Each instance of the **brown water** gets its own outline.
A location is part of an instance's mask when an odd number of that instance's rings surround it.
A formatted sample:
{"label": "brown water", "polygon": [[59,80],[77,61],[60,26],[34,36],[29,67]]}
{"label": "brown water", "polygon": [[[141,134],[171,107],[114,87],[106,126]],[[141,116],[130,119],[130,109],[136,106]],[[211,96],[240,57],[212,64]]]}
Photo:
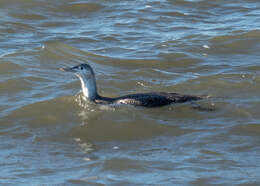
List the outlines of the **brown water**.
{"label": "brown water", "polygon": [[[52,185],[56,184],[75,185],[219,185],[260,185],[260,179],[260,87],[260,2],[256,0],[235,0],[225,1],[195,0],[99,1],[76,1],[64,0],[46,1],[40,0],[12,1],[0,0],[0,150],[0,185]],[[98,106],[83,101],[79,81],[72,75],[57,71],[61,67],[69,67],[81,63],[90,63],[95,70],[100,94],[112,97],[132,93],[154,91],[165,91],[192,94],[207,94],[213,97],[195,104],[216,110],[210,112],[193,109],[194,104],[188,103],[153,109],[126,107],[111,108]]]}

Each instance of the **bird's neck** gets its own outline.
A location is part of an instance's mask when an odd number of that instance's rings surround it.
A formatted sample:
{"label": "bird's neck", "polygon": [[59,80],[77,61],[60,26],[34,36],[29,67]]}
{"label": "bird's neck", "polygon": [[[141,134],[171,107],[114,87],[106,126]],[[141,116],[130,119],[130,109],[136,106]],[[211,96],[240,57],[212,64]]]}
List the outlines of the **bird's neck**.
{"label": "bird's neck", "polygon": [[82,76],[78,76],[81,82],[82,90],[85,97],[90,100],[93,101],[97,98],[98,94],[97,95],[96,81],[94,76],[88,77]]}

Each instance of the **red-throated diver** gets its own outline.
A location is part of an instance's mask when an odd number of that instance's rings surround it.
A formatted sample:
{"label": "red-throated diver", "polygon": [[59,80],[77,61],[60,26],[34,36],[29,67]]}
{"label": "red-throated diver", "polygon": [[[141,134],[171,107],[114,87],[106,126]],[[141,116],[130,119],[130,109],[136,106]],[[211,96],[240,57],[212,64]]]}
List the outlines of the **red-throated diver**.
{"label": "red-throated diver", "polygon": [[93,70],[90,65],[86,64],[81,64],[71,68],[60,68],[60,70],[67,72],[73,72],[80,79],[84,96],[88,99],[96,103],[101,104],[127,104],[136,106],[151,107],[157,107],[167,105],[174,103],[183,103],[189,101],[199,100],[204,98],[206,96],[187,95],[183,95],[176,93],[157,92],[143,93],[131,94],[119,97],[112,98],[100,96],[97,91],[96,84],[95,75]]}

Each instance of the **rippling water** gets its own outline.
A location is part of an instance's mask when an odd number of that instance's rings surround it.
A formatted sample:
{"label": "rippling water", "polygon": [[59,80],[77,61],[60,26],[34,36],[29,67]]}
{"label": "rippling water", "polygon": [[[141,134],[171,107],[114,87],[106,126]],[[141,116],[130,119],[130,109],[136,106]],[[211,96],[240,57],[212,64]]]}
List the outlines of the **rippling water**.
{"label": "rippling water", "polygon": [[[116,1],[107,0],[99,1],[41,0],[29,1],[14,0],[10,1],[0,0],[0,117],[0,184],[24,184],[109,185],[209,185],[213,184],[230,185],[259,185],[260,159],[260,90],[259,86],[260,80],[260,2],[256,0],[232,0],[228,1],[192,0],[177,0]],[[97,106],[83,101],[79,82],[73,75],[60,72],[57,68],[72,66],[83,62],[91,64],[96,72],[98,87],[100,94],[112,97],[136,92],[161,91],[212,95],[210,99],[198,102],[198,105],[215,109],[212,113],[193,109],[191,103],[152,109],[125,107],[110,108]]]}

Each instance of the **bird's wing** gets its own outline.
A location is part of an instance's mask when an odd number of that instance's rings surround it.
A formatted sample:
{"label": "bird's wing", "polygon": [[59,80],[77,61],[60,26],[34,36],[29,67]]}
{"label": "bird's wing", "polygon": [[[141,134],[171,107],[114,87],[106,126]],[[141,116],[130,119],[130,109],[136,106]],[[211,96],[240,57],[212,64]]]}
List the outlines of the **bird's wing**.
{"label": "bird's wing", "polygon": [[176,101],[176,100],[173,95],[169,95],[158,93],[144,93],[140,94],[132,94],[120,97],[117,98],[114,102],[121,104],[128,104],[137,106],[141,106],[152,107],[161,106],[165,105],[170,104]]}
{"label": "bird's wing", "polygon": [[180,94],[176,93],[156,92],[152,92],[148,93],[132,94],[114,98],[110,98],[100,97],[102,99],[96,100],[96,103],[105,104],[125,104],[137,106],[152,107],[157,107],[167,105],[173,103],[182,103],[187,101],[191,101],[201,99],[199,96],[185,95]]}

